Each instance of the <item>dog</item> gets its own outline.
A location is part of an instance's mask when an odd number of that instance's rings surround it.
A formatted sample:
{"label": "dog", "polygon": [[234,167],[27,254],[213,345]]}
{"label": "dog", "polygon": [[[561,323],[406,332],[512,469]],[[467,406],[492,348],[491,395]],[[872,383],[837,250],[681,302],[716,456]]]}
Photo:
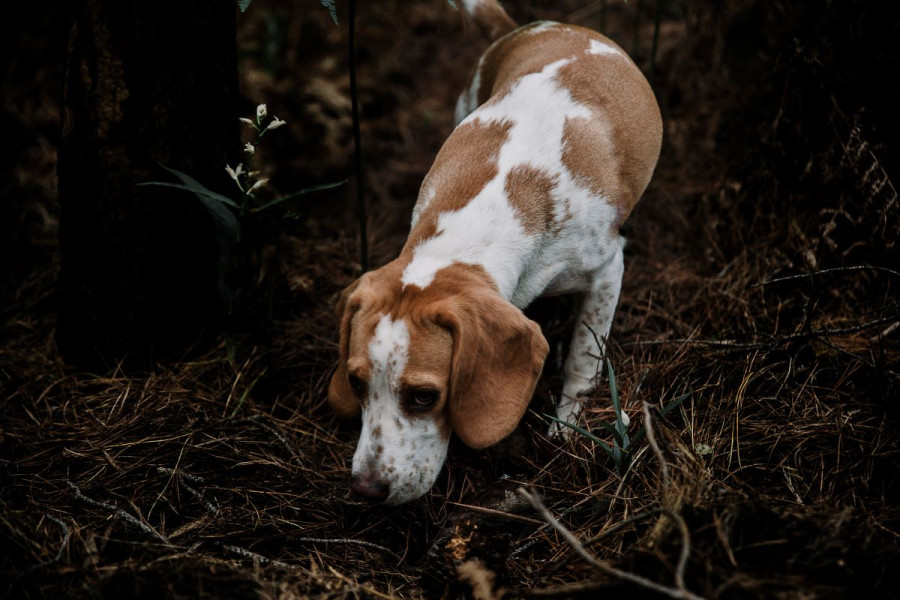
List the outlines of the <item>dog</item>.
{"label": "dog", "polygon": [[619,295],[623,273],[623,239],[620,228],[649,183],[661,149],[662,121],[654,93],[639,69],[621,48],[598,32],[548,21],[517,27],[496,0],[462,0],[463,8],[493,42],[481,57],[456,105],[457,125],[440,150],[421,187],[413,213],[409,237],[398,258],[356,280],[341,294],[336,311],[340,322],[339,363],[328,390],[328,400],[339,416],[362,416],[362,430],[352,463],[351,486],[354,492],[370,502],[396,505],[418,498],[431,488],[444,462],[451,433],[476,450],[495,444],[514,430],[530,402],[549,348],[540,327],[521,313],[537,296],[579,292],[585,296],[565,367],[565,379],[557,409],[558,419],[574,424],[593,384]]}

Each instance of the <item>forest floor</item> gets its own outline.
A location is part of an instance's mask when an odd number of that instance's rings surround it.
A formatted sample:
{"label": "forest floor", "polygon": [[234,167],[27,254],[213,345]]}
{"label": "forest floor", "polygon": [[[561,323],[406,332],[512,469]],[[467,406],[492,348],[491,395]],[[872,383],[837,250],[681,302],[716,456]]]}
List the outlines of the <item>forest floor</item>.
{"label": "forest floor", "polygon": [[[517,432],[494,449],[474,451],[453,440],[447,464],[431,494],[408,505],[387,510],[359,503],[348,492],[349,465],[359,427],[331,416],[324,397],[337,354],[336,297],[358,272],[352,184],[304,197],[261,248],[257,315],[212,345],[142,376],[80,372],[64,364],[54,344],[59,258],[55,172],[62,57],[67,39],[63,11],[35,3],[19,30],[4,32],[3,173],[0,204],[0,597],[250,598],[597,597],[602,593],[657,598],[658,592],[590,565],[516,490],[530,489],[597,560],[655,584],[709,598],[900,598],[900,328],[897,177],[900,173],[896,33],[900,20],[894,7],[837,0],[814,9],[761,1],[663,2],[657,50],[653,53],[654,2],[509,1],[504,4],[518,22],[547,18],[599,28],[629,51],[654,85],[666,123],[662,157],[650,187],[628,223],[625,280],[608,353],[633,442],[619,465],[586,435],[561,443],[544,437],[576,304],[571,298],[539,302],[528,313],[540,323],[552,347],[535,400]],[[359,13],[359,76],[373,264],[389,261],[403,243],[418,186],[451,126],[456,95],[486,43],[446,2],[363,2]],[[290,125],[268,137],[259,159],[281,192],[352,178],[352,140],[346,57],[346,14],[335,26],[319,3],[255,0],[239,21],[240,74],[245,115],[261,102]],[[581,425],[613,444],[610,381],[604,377]],[[656,449],[642,435],[645,402],[652,416]]]}

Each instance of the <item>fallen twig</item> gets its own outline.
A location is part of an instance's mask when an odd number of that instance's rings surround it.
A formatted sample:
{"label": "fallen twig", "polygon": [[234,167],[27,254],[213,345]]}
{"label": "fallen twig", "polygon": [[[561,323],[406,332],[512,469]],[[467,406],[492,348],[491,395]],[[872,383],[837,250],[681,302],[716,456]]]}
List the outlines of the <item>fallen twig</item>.
{"label": "fallen twig", "polygon": [[293,446],[278,428],[263,421],[262,415],[256,415],[252,416],[248,419],[269,433],[279,441],[288,451],[295,460],[299,459],[299,455]]}
{"label": "fallen twig", "polygon": [[303,543],[336,544],[349,544],[372,548],[387,553],[397,556],[395,552],[383,546],[374,543],[361,540],[336,538],[334,539],[322,538],[303,537],[299,538],[290,538],[294,541]]}
{"label": "fallen twig", "polygon": [[50,514],[46,514],[45,518],[57,525],[63,530],[64,535],[56,554],[51,558],[30,567],[16,576],[7,588],[6,597],[11,597],[11,593],[16,586],[27,576],[35,571],[56,563],[60,561],[64,550],[68,544],[71,535],[71,531],[65,522]]}
{"label": "fallen twig", "polygon": [[219,509],[211,502],[203,497],[202,493],[190,486],[187,482],[191,480],[201,482],[206,480],[200,477],[192,476],[181,470],[171,469],[162,466],[158,466],[157,471],[161,473],[168,474],[177,478],[179,485],[194,497],[198,501],[204,504],[207,511],[212,514],[218,513]]}
{"label": "fallen twig", "polygon": [[97,508],[101,508],[110,512],[137,528],[165,544],[169,543],[167,538],[139,519],[133,516],[124,510],[114,505],[92,499],[84,495],[77,485],[69,480],[68,485],[73,492],[76,500]]}
{"label": "fallen twig", "polygon": [[663,481],[663,485],[667,487],[671,481],[667,463],[656,441],[650,411],[650,406],[645,400],[642,404],[642,408],[644,416],[644,425],[647,439],[659,462],[662,473]]}
{"label": "fallen twig", "polygon": [[274,559],[269,558],[241,547],[233,545],[227,545],[223,544],[222,548],[226,551],[241,557],[250,559],[258,563],[262,566],[274,566],[290,570],[294,570],[299,568],[298,566]]}
{"label": "fallen twig", "polygon": [[643,577],[615,568],[593,556],[571,532],[556,520],[537,495],[523,488],[519,488],[519,492],[565,540],[581,557],[602,573],[652,590],[672,598],[694,600],[698,600],[702,598],[690,592],[683,587],[683,572],[690,549],[687,528],[680,516],[667,509],[659,509],[678,523],[682,532],[683,547],[676,572],[676,582],[681,583],[680,589],[673,588],[659,584]]}
{"label": "fallen twig", "polygon": [[823,328],[782,336],[772,336],[767,334],[753,333],[752,335],[771,338],[772,342],[767,343],[755,342],[740,342],[732,340],[709,340],[682,338],[659,340],[649,340],[626,342],[621,345],[626,346],[647,346],[673,344],[685,344],[698,345],[721,348],[730,348],[744,350],[771,350],[782,344],[803,340],[839,335],[843,335],[860,332],[870,328],[889,323],[897,323],[897,317],[893,315],[850,326],[839,328]]}
{"label": "fallen twig", "polygon": [[819,275],[832,273],[854,271],[862,271],[867,270],[885,272],[895,276],[900,277],[900,272],[886,267],[865,265],[839,267],[824,269],[812,272],[775,278],[771,279],[752,285],[751,288],[761,287],[781,282],[799,279],[808,279]]}
{"label": "fallen twig", "polygon": [[449,501],[446,504],[454,505],[472,512],[486,515],[517,522],[536,525],[546,525],[543,521],[494,509],[473,505]]}

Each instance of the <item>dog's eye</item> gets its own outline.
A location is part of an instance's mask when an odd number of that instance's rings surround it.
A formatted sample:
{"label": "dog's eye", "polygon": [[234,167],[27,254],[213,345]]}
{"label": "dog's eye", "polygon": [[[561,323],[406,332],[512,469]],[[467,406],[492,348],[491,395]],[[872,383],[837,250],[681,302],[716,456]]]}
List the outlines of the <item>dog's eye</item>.
{"label": "dog's eye", "polygon": [[354,375],[350,374],[348,377],[348,382],[351,389],[356,396],[360,398],[364,397],[365,391],[365,385],[362,380],[358,377]]}
{"label": "dog's eye", "polygon": [[437,390],[429,389],[418,389],[410,391],[409,396],[409,409],[415,411],[423,411],[427,410],[437,403],[440,396],[440,394]]}

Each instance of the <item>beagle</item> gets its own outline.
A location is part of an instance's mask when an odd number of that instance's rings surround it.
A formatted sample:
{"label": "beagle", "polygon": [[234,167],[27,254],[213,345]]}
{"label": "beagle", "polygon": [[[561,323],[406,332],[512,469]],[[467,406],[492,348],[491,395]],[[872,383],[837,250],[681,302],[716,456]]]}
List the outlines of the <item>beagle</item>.
{"label": "beagle", "polygon": [[603,338],[609,333],[623,274],[623,244],[619,229],[648,184],[660,153],[662,130],[660,111],[648,82],[624,51],[604,36],[585,28],[543,21],[518,28],[495,0],[462,0],[465,10],[493,42],[478,62],[456,107],[456,128],[443,145],[423,183],[413,212],[410,235],[398,258],[352,283],[342,294],[336,310],[340,320],[340,359],[327,395],[337,414],[362,417],[362,431],[352,463],[351,489],[366,499],[395,506],[419,497],[430,489],[445,459],[451,432],[473,449],[493,445],[514,430],[529,404],[549,347],[538,326],[521,312],[538,296],[580,292],[585,296],[565,367],[565,380],[557,410],[558,418],[574,423],[594,382]]}

